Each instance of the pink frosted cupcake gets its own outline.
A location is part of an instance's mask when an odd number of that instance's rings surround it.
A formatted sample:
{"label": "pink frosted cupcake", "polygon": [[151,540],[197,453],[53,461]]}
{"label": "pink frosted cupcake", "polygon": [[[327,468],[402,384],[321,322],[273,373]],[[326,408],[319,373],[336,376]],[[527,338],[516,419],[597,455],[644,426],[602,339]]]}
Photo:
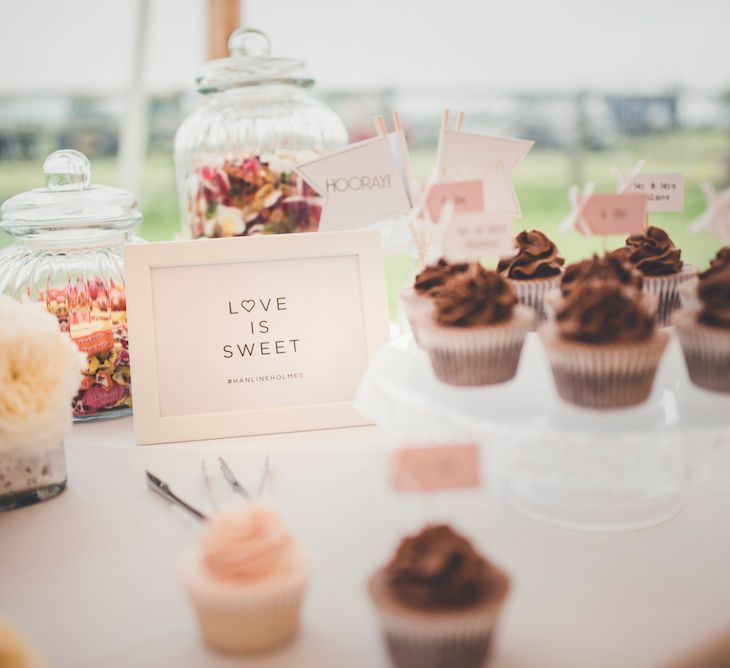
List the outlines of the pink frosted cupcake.
{"label": "pink frosted cupcake", "polygon": [[238,654],[247,654],[271,650],[292,640],[298,630],[300,610],[311,569],[310,560],[297,544],[274,512],[258,505],[251,505],[244,508],[217,514],[205,526],[197,548],[183,559],[179,573],[181,581],[194,608],[204,640],[213,650]]}
{"label": "pink frosted cupcake", "polygon": [[396,668],[481,668],[489,657],[497,621],[509,590],[509,580],[503,572],[480,555],[469,541],[445,525],[429,525],[417,534],[403,540],[391,561],[373,574],[368,583],[370,598],[377,612],[390,656]]}
{"label": "pink frosted cupcake", "polygon": [[467,272],[469,264],[452,264],[441,258],[436,263],[425,266],[415,278],[413,286],[402,291],[400,297],[407,317],[416,342],[420,345],[417,330],[417,321],[421,316],[429,314],[432,309],[432,299],[451,277]]}
{"label": "pink frosted cupcake", "polygon": [[597,408],[611,408],[637,405],[649,397],[658,365],[669,338],[666,332],[656,330],[654,319],[637,289],[614,282],[595,279],[580,283],[558,306],[555,319],[540,329],[559,395],[568,402],[579,406]]}
{"label": "pink frosted cupcake", "polygon": [[428,354],[436,377],[447,384],[462,386],[479,386],[506,382],[515,376],[525,336],[534,324],[535,314],[532,309],[518,304],[517,298],[509,283],[495,272],[486,270],[479,265],[473,265],[469,272],[453,277],[433,299],[433,313],[420,317],[417,323],[421,345]]}
{"label": "pink frosted cupcake", "polygon": [[682,347],[690,378],[697,385],[705,389],[730,394],[730,261],[726,265],[718,261],[700,275],[697,288],[698,306],[682,308],[674,314],[673,321]]}
{"label": "pink frosted cupcake", "polygon": [[537,321],[546,319],[545,296],[560,285],[562,267],[565,262],[554,243],[542,232],[535,230],[529,232],[525,230],[519,233],[516,238],[517,252],[512,256],[500,259],[497,270],[511,285],[516,292],[520,303],[534,309],[537,314]]}
{"label": "pink frosted cupcake", "polygon": [[680,307],[680,286],[697,275],[698,271],[696,267],[684,263],[681,259],[681,252],[663,229],[649,226],[644,234],[629,236],[626,241],[626,246],[613,251],[612,255],[633,265],[643,275],[643,292],[655,296],[657,300],[656,321],[661,326],[668,325],[673,311]]}

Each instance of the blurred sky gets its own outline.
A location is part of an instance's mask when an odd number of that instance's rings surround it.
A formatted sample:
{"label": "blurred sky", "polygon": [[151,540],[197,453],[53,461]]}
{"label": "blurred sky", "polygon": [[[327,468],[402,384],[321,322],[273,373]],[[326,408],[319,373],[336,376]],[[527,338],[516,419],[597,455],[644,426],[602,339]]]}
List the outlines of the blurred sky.
{"label": "blurred sky", "polygon": [[[679,86],[715,91],[730,89],[729,0],[445,0],[244,0],[245,23],[269,33],[276,54],[305,58],[322,88],[345,87],[470,84],[519,90],[542,91],[582,88],[626,92],[654,91]],[[128,84],[137,0],[21,0],[3,0],[0,26],[0,94],[31,91],[112,92]],[[204,0],[151,0],[150,43],[146,81],[147,90],[161,92],[193,88],[193,70],[205,60]]]}

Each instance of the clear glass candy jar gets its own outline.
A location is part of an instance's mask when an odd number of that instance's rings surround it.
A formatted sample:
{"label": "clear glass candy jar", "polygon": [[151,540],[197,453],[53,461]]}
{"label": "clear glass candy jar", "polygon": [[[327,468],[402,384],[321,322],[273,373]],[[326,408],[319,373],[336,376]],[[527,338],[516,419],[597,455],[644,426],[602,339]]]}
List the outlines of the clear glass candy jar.
{"label": "clear glass candy jar", "polygon": [[91,184],[90,163],[83,154],[72,150],[61,150],[51,154],[42,165],[46,186],[12,197],[2,205],[0,226],[14,237],[16,243],[0,252],[0,292],[21,300],[41,301],[58,320],[61,330],[68,332],[78,348],[87,354],[88,362],[79,391],[73,402],[73,417],[78,420],[116,417],[131,413],[132,406],[122,245],[131,240],[131,231],[142,219],[135,196],[119,188]]}
{"label": "clear glass candy jar", "polygon": [[229,39],[230,57],[207,62],[196,78],[199,92],[205,96],[205,103],[184,120],[175,137],[175,155],[182,213],[182,236],[186,238],[244,236],[258,234],[315,231],[318,227],[321,211],[321,197],[299,179],[293,169],[295,165],[344,145],[348,139],[345,128],[338,115],[306,92],[313,83],[302,61],[271,57],[269,39],[257,30],[239,29]]}

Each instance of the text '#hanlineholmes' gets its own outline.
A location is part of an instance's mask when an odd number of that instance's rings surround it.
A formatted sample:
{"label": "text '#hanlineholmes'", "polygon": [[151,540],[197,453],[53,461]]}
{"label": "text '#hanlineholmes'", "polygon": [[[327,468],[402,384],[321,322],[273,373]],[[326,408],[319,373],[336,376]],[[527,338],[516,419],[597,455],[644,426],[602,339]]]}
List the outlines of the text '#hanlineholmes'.
{"label": "text '#hanlineholmes'", "polygon": [[287,381],[303,379],[305,375],[301,372],[292,372],[288,373],[265,375],[247,376],[227,379],[227,384],[246,384],[277,381]]}

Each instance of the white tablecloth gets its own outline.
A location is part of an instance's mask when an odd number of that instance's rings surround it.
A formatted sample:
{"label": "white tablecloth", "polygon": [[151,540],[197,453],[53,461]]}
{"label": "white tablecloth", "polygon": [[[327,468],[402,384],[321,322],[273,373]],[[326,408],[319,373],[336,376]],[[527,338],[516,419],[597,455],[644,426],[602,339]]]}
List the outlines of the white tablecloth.
{"label": "white tablecloth", "polygon": [[[494,668],[646,668],[657,666],[730,625],[730,485],[717,480],[692,488],[683,511],[671,521],[649,529],[623,533],[586,533],[556,528],[526,518],[500,499],[488,478],[480,490],[441,493],[433,496],[400,495],[389,489],[385,478],[388,447],[375,427],[145,447],[134,446],[131,417],[115,421],[76,425],[67,441],[69,487],[58,499],[0,515],[0,616],[22,629],[54,666],[74,668],[172,668],[244,665],[267,667],[347,668],[387,666],[387,659],[363,584],[369,573],[389,558],[400,537],[431,520],[446,520],[472,537],[483,552],[511,573],[514,587],[500,624]],[[215,456],[223,455],[245,484],[254,485],[267,452],[274,472],[270,497],[301,541],[315,554],[316,570],[304,609],[302,631],[295,643],[280,652],[246,662],[217,656],[202,646],[191,610],[175,578],[176,561],[196,537],[197,523],[156,498],[146,487],[143,472],[147,468],[169,482],[180,495],[207,510],[211,509],[200,471],[200,457],[207,457],[221,503],[233,498],[217,472]]]}

